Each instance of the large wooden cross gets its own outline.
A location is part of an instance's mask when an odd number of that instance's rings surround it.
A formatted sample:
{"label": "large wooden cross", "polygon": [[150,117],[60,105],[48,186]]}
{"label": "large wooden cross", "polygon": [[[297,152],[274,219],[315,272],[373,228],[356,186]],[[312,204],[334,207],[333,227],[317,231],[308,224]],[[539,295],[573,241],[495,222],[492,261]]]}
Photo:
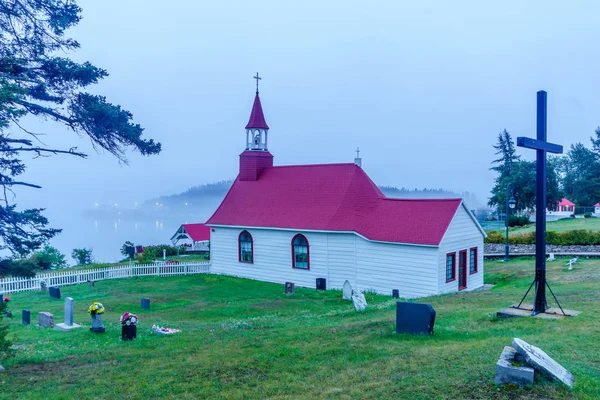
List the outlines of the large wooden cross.
{"label": "large wooden cross", "polygon": [[537,91],[537,139],[533,139],[525,137],[517,137],[517,146],[536,150],[536,270],[534,283],[535,285],[535,300],[532,314],[544,313],[547,309],[546,292],[545,290],[547,285],[546,278],[546,210],[547,175],[546,170],[546,153],[551,153],[560,154],[563,150],[562,146],[547,142],[547,93],[544,91]]}

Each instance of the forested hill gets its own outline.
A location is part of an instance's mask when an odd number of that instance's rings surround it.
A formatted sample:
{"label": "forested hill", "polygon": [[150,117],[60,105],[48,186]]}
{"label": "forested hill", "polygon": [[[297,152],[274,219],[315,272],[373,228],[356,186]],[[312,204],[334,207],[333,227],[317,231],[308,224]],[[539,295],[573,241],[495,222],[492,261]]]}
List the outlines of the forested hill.
{"label": "forested hill", "polygon": [[[175,194],[167,196],[163,196],[148,201],[148,203],[154,203],[158,202],[166,206],[175,207],[186,204],[192,207],[205,205],[207,203],[212,203],[218,200],[219,202],[226,194],[234,180],[228,180],[213,183],[195,186],[179,194]],[[442,189],[410,189],[387,186],[380,186],[380,188],[386,196],[396,198],[464,198],[470,208],[475,208],[481,206],[474,195],[468,192],[458,193]]]}

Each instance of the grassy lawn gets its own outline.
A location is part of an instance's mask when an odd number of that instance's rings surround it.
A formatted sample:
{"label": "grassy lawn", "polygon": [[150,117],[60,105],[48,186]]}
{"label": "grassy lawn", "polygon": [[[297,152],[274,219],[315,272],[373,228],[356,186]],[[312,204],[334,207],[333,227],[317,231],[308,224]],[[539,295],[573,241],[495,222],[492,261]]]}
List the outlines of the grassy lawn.
{"label": "grassy lawn", "polygon": [[[51,311],[59,323],[63,317],[63,301],[49,298],[48,293],[30,292],[11,295],[11,307],[16,317],[9,322],[18,352],[15,358],[1,362],[8,370],[0,376],[0,399],[76,398],[80,399],[213,398],[276,398],[280,399],[315,398],[476,399],[563,398],[600,399],[600,366],[598,309],[600,305],[600,260],[582,260],[573,271],[567,271],[562,262],[548,263],[551,284],[564,307],[584,311],[580,316],[562,321],[525,318],[500,320],[495,318],[495,311],[518,301],[533,279],[534,263],[532,259],[516,259],[508,263],[486,262],[486,282],[497,284],[492,290],[430,297],[419,301],[431,303],[437,311],[435,335],[416,337],[394,334],[395,302],[388,296],[366,295],[370,307],[363,313],[354,313],[351,302],[343,301],[340,291],[317,292],[313,289],[297,289],[294,296],[283,295],[283,286],[236,278],[206,275],[163,278],[156,277],[100,281],[92,288],[85,284],[60,288],[63,296],[75,298],[75,321],[85,327],[68,333],[19,324],[21,308],[30,309],[34,321],[39,311]],[[505,344],[509,346],[513,337],[519,337],[541,348],[575,375],[575,388],[570,390],[537,374],[535,385],[528,387],[494,385],[495,363]],[[137,341],[120,343],[119,315],[125,311],[135,312],[140,318]],[[107,332],[102,334],[89,333],[90,319],[85,309],[95,300],[103,302],[107,310],[104,319]],[[184,330],[172,336],[156,336],[149,334],[153,323]],[[151,311],[142,311],[139,304],[142,297],[152,298]]]}
{"label": "grassy lawn", "polygon": [[[572,230],[583,230],[600,231],[600,218],[569,218],[556,221],[551,221],[546,224],[547,231],[551,231],[562,232]],[[535,231],[535,222],[522,227],[509,228],[509,235],[517,235]],[[504,233],[504,230],[500,231]]]}

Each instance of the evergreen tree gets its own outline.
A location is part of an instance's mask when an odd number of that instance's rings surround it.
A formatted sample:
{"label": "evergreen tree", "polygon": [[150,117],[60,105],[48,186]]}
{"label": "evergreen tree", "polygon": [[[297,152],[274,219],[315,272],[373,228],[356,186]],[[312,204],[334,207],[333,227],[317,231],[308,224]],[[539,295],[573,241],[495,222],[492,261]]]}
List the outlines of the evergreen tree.
{"label": "evergreen tree", "polygon": [[[578,206],[592,206],[600,200],[600,166],[599,155],[594,151],[587,148],[582,143],[575,143],[569,150],[564,161],[560,164],[562,179],[562,188],[565,196],[572,201]],[[592,138],[592,143],[595,149],[597,145]]]}
{"label": "evergreen tree", "polygon": [[[61,230],[50,228],[40,208],[22,210],[18,209],[12,196],[6,195],[19,186],[40,188],[39,183],[21,181],[17,178],[26,169],[24,155],[46,156],[60,154],[85,158],[87,154],[77,151],[76,147],[60,149],[47,147],[38,140],[38,133],[33,133],[25,127],[24,117],[37,117],[51,120],[80,135],[89,137],[95,148],[104,149],[126,163],[125,152],[129,149],[137,150],[144,155],[158,154],[161,149],[161,144],[142,137],[143,128],[132,121],[132,114],[117,105],[111,104],[103,96],[87,93],[84,89],[109,75],[106,71],[87,62],[76,63],[64,55],[79,48],[79,42],[65,36],[66,30],[80,22],[81,10],[74,0],[0,0],[0,183],[4,194],[0,202],[0,249],[10,251],[15,257],[22,258],[39,248]],[[4,259],[0,264],[0,275],[15,271],[15,265]]]}

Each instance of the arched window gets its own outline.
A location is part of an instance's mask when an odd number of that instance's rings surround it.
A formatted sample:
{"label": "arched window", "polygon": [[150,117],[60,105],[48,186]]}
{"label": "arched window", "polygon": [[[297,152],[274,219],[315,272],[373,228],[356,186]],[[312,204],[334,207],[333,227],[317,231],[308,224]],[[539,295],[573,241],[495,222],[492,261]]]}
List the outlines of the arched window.
{"label": "arched window", "polygon": [[238,240],[239,244],[239,262],[249,263],[253,263],[253,241],[252,237],[248,231],[242,231],[239,236]]}
{"label": "arched window", "polygon": [[303,235],[299,234],[292,239],[292,264],[293,268],[306,269],[310,269],[309,250],[309,245],[307,239]]}

